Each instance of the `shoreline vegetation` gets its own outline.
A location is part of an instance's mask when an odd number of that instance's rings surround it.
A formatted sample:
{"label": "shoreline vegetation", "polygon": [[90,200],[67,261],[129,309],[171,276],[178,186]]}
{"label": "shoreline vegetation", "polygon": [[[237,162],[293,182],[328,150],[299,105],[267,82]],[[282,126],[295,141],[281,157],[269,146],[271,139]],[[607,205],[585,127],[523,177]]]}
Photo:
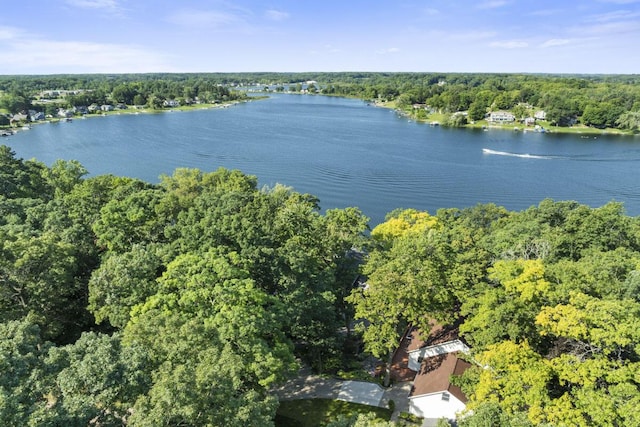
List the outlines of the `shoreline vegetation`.
{"label": "shoreline vegetation", "polygon": [[97,118],[110,116],[127,115],[154,114],[161,114],[177,112],[187,112],[214,109],[225,109],[238,104],[269,98],[265,96],[257,96],[246,99],[229,101],[224,103],[208,103],[187,105],[183,105],[171,108],[159,109],[155,109],[146,107],[142,108],[136,108],[129,106],[129,108],[121,110],[103,111],[93,114],[84,114],[67,118],[53,117],[38,121],[32,122],[28,122],[28,124],[13,127],[7,126],[0,126],[0,136],[8,136],[17,132],[29,130],[32,125],[49,124],[54,124],[68,122],[75,120],[83,120],[89,118]]}
{"label": "shoreline vegetation", "polygon": [[480,120],[469,123],[458,125],[452,125],[447,123],[455,113],[451,114],[443,113],[435,113],[429,114],[425,117],[419,117],[414,111],[400,108],[395,101],[388,101],[386,102],[372,102],[370,105],[377,107],[391,109],[400,115],[421,123],[465,129],[499,130],[503,130],[525,132],[537,132],[580,135],[585,137],[594,136],[616,135],[621,136],[640,136],[639,133],[612,128],[607,128],[601,129],[578,124],[564,127],[550,124],[548,121],[538,121],[539,128],[532,126],[527,126],[521,123],[495,124],[490,123],[486,120]]}
{"label": "shoreline vegetation", "polygon": [[[494,130],[499,130],[523,132],[540,132],[540,128],[545,133],[571,134],[580,135],[584,137],[592,137],[612,135],[623,136],[640,136],[640,134],[613,128],[600,129],[578,124],[566,127],[550,125],[547,121],[540,121],[540,127],[536,129],[532,126],[525,126],[519,123],[499,124],[491,124],[486,119],[462,125],[446,125],[452,114],[442,113],[433,113],[425,117],[419,117],[415,112],[400,108],[394,100],[386,102],[370,102],[371,106],[394,110],[397,114],[419,123],[463,129]],[[209,103],[185,105],[171,108],[155,109],[149,107],[137,108],[132,107],[122,110],[105,111],[94,114],[85,114],[68,118],[53,117],[42,121],[30,122],[24,126],[0,126],[0,136],[6,136],[30,129],[31,125],[64,123],[71,120],[123,115],[158,114],[177,112],[187,112],[214,109],[222,109],[231,107],[241,103],[269,99],[268,95],[253,96],[246,99],[229,101],[224,103]],[[302,93],[303,95],[330,96],[365,100],[356,96],[328,95],[320,93]],[[294,95],[301,94],[294,92],[288,92],[285,94]]]}
{"label": "shoreline vegetation", "polygon": [[260,98],[249,94],[267,96],[271,93],[288,93],[336,96],[363,100],[371,105],[394,109],[401,115],[411,120],[442,126],[475,129],[498,129],[584,135],[640,135],[640,75],[580,75],[449,73],[416,73],[320,72],[316,73],[221,73],[13,76],[0,76],[0,130],[2,135],[12,134],[7,129],[28,129],[31,123],[106,115],[186,111],[227,106],[236,102]]}

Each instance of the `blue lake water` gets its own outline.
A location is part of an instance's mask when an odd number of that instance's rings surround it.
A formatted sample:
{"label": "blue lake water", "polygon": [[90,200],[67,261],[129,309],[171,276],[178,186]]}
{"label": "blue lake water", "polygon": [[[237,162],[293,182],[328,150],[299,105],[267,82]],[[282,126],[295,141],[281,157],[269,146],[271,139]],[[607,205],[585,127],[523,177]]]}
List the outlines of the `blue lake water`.
{"label": "blue lake water", "polygon": [[176,167],[189,167],[211,172],[221,166],[257,176],[261,185],[286,184],[297,191],[318,195],[323,209],[356,206],[371,218],[371,225],[381,222],[387,212],[399,207],[434,211],[444,207],[465,207],[492,202],[512,210],[526,209],[546,198],[573,200],[596,207],[613,200],[624,202],[628,215],[640,215],[640,139],[636,137],[590,137],[498,130],[480,131],[435,127],[410,121],[389,110],[370,106],[358,100],[319,96],[275,95],[269,99],[240,104],[229,108],[155,114],[128,114],[75,120],[71,123],[43,124],[0,141],[8,145],[22,158],[35,158],[49,165],[57,159],[77,159],[94,175],[109,173],[140,178],[150,182],[158,182],[160,174],[171,174]]}

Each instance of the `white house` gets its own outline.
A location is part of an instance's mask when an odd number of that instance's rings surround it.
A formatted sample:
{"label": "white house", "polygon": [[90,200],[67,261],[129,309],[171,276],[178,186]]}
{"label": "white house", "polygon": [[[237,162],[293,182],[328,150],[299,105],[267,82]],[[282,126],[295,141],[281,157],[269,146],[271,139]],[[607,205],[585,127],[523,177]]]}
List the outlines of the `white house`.
{"label": "white house", "polygon": [[416,376],[409,397],[409,412],[420,417],[435,420],[442,418],[455,419],[457,415],[465,409],[467,398],[459,387],[450,383],[450,375],[460,375],[471,366],[468,362],[461,360],[453,353],[447,353],[426,358],[423,362],[420,370]]}
{"label": "white house", "polygon": [[56,117],[64,118],[68,118],[73,117],[73,111],[69,109],[59,108],[56,114],[58,116]]}
{"label": "white house", "polygon": [[169,99],[171,100],[166,100],[163,102],[163,106],[168,107],[174,108],[180,106],[180,104],[177,100]]}
{"label": "white house", "polygon": [[470,349],[459,337],[457,325],[443,327],[434,322],[430,322],[431,329],[427,335],[415,328],[409,328],[405,334],[403,340],[406,344],[406,365],[410,371],[416,372],[409,397],[409,412],[415,415],[435,422],[441,418],[455,419],[458,413],[465,409],[467,398],[458,387],[450,383],[450,375],[460,375],[471,365],[456,356],[461,353],[467,353]]}
{"label": "white house", "polygon": [[509,112],[503,111],[496,111],[490,113],[488,119],[489,122],[496,123],[505,123],[514,122],[515,120],[515,115]]}
{"label": "white house", "polygon": [[39,112],[31,110],[29,110],[29,115],[32,122],[38,121],[45,120],[45,115],[43,112]]}
{"label": "white house", "polygon": [[541,110],[534,112],[534,118],[540,120],[545,120],[546,118],[546,112],[542,110]]}

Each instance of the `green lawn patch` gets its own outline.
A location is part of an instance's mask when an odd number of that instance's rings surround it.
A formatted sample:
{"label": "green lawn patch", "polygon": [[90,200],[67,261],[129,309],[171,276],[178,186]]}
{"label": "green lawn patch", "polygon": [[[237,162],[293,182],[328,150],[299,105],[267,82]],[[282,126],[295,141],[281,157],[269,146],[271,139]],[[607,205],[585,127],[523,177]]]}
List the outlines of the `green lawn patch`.
{"label": "green lawn patch", "polygon": [[275,422],[276,427],[316,427],[323,426],[330,422],[337,420],[341,416],[347,418],[363,413],[374,412],[378,418],[385,420],[389,420],[392,412],[388,409],[346,402],[337,400],[323,399],[304,399],[302,400],[294,400],[282,401],[277,411]]}

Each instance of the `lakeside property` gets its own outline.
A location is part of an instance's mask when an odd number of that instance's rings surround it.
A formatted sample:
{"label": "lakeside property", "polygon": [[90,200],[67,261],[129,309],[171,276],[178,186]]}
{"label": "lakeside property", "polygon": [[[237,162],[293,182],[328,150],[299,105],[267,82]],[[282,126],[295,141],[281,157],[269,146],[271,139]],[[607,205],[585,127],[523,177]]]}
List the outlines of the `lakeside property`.
{"label": "lakeside property", "polygon": [[491,120],[491,112],[487,112],[484,119],[472,121],[467,120],[467,111],[451,113],[446,113],[435,111],[424,105],[413,105],[409,108],[401,108],[396,101],[378,101],[370,104],[379,107],[393,109],[399,114],[407,117],[418,122],[459,128],[480,129],[499,129],[513,131],[571,134],[590,136],[613,135],[639,136],[637,132],[608,127],[602,129],[575,122],[569,126],[559,126],[543,118],[537,118],[533,115],[520,119],[516,119],[515,115],[509,111],[500,111],[506,119],[502,120]]}
{"label": "lakeside property", "polygon": [[76,106],[71,109],[61,111],[59,115],[55,117],[51,116],[47,117],[36,112],[28,115],[29,119],[23,114],[15,120],[12,118],[9,125],[0,126],[0,137],[5,137],[13,135],[18,132],[32,129],[30,125],[53,123],[61,123],[70,122],[76,119],[82,119],[124,115],[161,114],[175,112],[184,112],[214,109],[225,109],[241,103],[267,98],[265,97],[253,97],[246,99],[229,101],[224,103],[202,103],[182,105],[175,104],[171,107],[161,109],[157,109],[145,106],[127,106],[125,105],[120,108],[112,108],[89,112],[82,109],[78,110]]}
{"label": "lakeside property", "polygon": [[[518,120],[510,113],[513,118],[505,120],[491,121],[491,113],[487,113],[485,119],[474,121],[456,121],[456,117],[467,117],[466,112],[446,113],[431,111],[425,106],[414,106],[410,109],[399,108],[397,101],[378,101],[370,104],[379,107],[395,110],[399,114],[407,117],[418,122],[461,128],[478,129],[499,129],[512,131],[573,134],[589,136],[610,135],[622,135],[633,136],[638,134],[631,131],[614,128],[607,128],[601,129],[577,123],[567,126],[556,126],[546,120],[538,118],[529,122],[527,118]],[[47,117],[35,111],[30,111],[31,114],[17,114],[12,117],[9,125],[0,126],[0,136],[9,136],[21,130],[27,130],[29,124],[66,122],[75,119],[80,119],[118,115],[156,114],[179,111],[193,111],[211,109],[228,108],[236,104],[246,102],[268,98],[268,94],[263,96],[253,96],[240,100],[234,100],[222,103],[203,103],[181,104],[177,102],[168,104],[159,109],[141,105],[122,105],[117,108],[107,108],[90,111],[83,107],[74,107],[70,109],[64,109],[55,117]],[[305,91],[298,93],[306,95],[326,96],[322,94]],[[358,98],[352,95],[344,98]],[[296,94],[294,91],[286,94]],[[427,111],[426,116],[422,111]]]}

